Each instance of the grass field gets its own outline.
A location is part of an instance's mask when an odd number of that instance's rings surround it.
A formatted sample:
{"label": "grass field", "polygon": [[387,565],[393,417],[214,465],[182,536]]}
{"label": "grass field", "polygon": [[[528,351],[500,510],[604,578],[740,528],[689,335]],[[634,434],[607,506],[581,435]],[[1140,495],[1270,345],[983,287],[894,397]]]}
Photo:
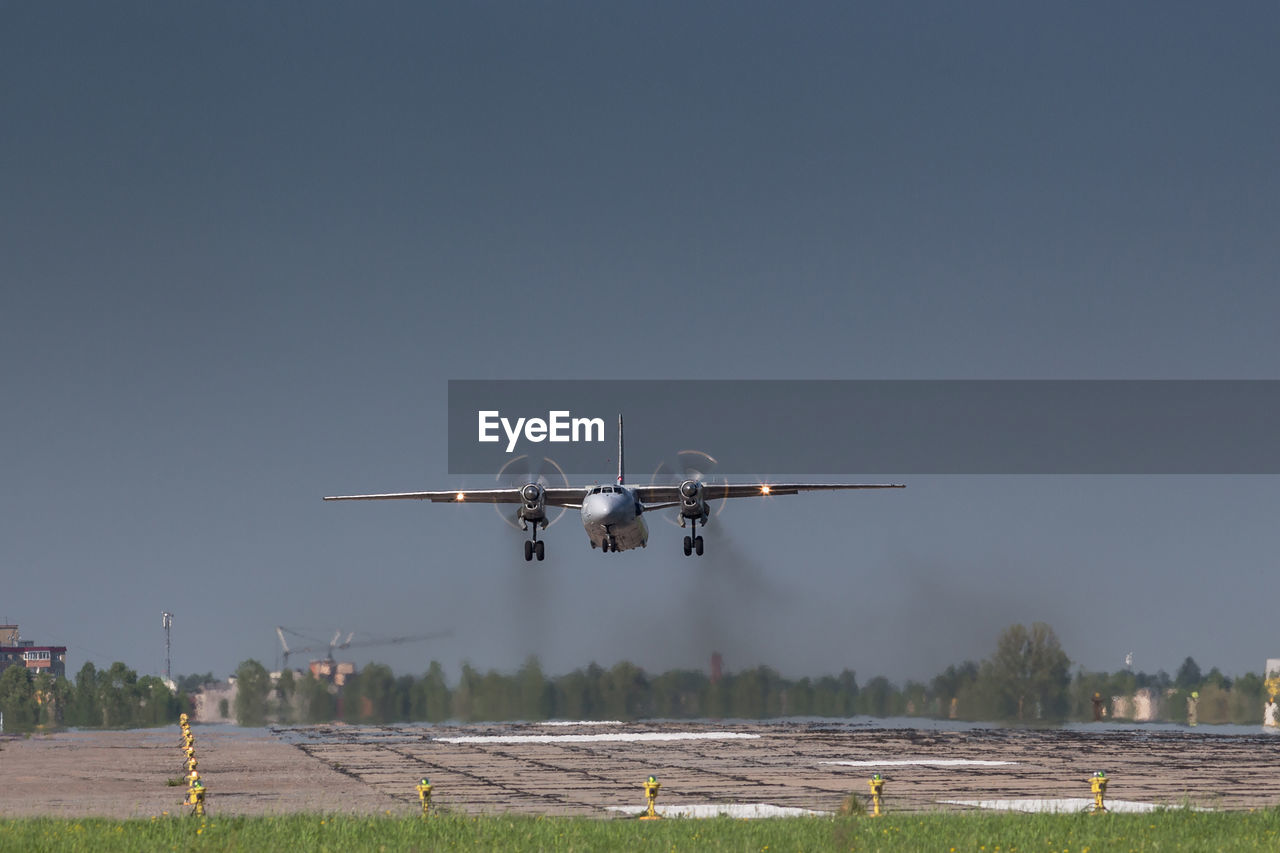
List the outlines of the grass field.
{"label": "grass field", "polygon": [[1237,813],[1200,813],[1173,810],[1141,815],[1074,815],[946,814],[873,818],[809,818],[754,820],[733,819],[640,821],[555,818],[433,816],[429,819],[367,818],[298,815],[266,818],[162,817],[139,821],[34,819],[0,820],[0,850],[135,851],[239,850],[378,851],[597,850],[726,851],[915,850],[990,853],[1116,851],[1272,851],[1280,849],[1280,810]]}

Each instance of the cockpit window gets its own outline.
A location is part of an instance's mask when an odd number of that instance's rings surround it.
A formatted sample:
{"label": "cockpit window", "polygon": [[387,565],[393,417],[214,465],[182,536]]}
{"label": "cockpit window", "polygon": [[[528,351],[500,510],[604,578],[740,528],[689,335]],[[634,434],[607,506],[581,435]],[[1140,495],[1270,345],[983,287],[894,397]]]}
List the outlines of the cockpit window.
{"label": "cockpit window", "polygon": [[597,494],[601,493],[601,487],[597,486],[598,487],[594,487],[591,491],[591,494]]}

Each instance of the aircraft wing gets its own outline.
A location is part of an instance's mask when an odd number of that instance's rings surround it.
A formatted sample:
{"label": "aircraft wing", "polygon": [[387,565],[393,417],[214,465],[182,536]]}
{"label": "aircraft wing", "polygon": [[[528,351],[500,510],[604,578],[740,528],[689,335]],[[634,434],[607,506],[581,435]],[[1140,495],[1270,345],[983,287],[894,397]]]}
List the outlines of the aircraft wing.
{"label": "aircraft wing", "polygon": [[[426,500],[433,502],[463,503],[517,504],[522,502],[520,487],[499,489],[469,489],[378,494],[332,496],[323,497],[324,501],[367,500],[403,500],[407,499]],[[580,507],[585,488],[545,488],[545,502],[547,506],[576,508]]]}
{"label": "aircraft wing", "polygon": [[[861,489],[905,488],[904,484],[837,484],[791,483],[719,484],[708,483],[704,487],[704,498],[708,500],[748,497],[762,497],[797,494],[801,492]],[[679,504],[681,497],[678,484],[661,486],[649,485],[629,485],[644,504]]]}

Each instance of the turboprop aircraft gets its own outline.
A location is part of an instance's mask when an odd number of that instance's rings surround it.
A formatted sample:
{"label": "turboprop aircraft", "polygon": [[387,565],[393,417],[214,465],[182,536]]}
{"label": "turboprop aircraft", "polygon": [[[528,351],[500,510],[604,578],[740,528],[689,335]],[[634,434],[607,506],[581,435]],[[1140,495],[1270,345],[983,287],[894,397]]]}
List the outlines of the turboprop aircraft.
{"label": "turboprop aircraft", "polygon": [[650,533],[643,515],[660,509],[679,508],[678,525],[690,527],[690,534],[683,537],[684,555],[704,554],[704,538],[696,532],[699,522],[706,526],[712,515],[708,501],[731,498],[794,495],[805,491],[904,488],[903,484],[729,483],[708,484],[696,479],[685,479],[677,485],[633,485],[624,483],[623,420],[618,416],[618,469],[616,485],[576,487],[549,487],[535,481],[511,488],[333,496],[323,497],[327,501],[415,499],[446,503],[520,504],[516,516],[522,530],[529,531],[532,524],[531,538],[524,543],[525,561],[545,559],[545,542],[538,539],[538,530],[548,528],[547,508],[579,509],[591,547],[608,553],[646,547]]}

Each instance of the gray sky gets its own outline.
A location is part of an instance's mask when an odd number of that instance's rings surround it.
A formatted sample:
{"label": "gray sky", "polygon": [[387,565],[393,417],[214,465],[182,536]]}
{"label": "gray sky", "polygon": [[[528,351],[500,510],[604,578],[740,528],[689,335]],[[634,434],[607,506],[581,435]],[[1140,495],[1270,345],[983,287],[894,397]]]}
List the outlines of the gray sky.
{"label": "gray sky", "polygon": [[1274,3],[880,4],[209,4],[180,6],[0,3],[0,447],[0,617],[19,622],[27,639],[69,646],[70,667],[121,659],[143,671],[163,670],[162,609],[175,611],[174,672],[229,672],[243,658],[276,659],[275,624],[398,635],[453,627],[452,639],[356,655],[416,673],[429,659],[511,669],[532,651],[554,672],[628,658],[651,670],[701,665],[718,649],[732,669],[766,662],[792,677],[840,670],[925,679],[954,661],[988,655],[1002,626],[1047,620],[1085,668],[1175,668],[1185,655],[1239,673],[1280,654],[1275,622],[1276,477],[912,477],[905,492],[796,497],[728,507],[700,562],[682,557],[676,529],[658,523],[648,550],[600,557],[571,516],[550,531],[547,562],[525,564],[515,535],[485,507],[320,503],[321,494],[447,487],[446,380],[486,378],[1277,378],[1280,246],[1280,12]]}

